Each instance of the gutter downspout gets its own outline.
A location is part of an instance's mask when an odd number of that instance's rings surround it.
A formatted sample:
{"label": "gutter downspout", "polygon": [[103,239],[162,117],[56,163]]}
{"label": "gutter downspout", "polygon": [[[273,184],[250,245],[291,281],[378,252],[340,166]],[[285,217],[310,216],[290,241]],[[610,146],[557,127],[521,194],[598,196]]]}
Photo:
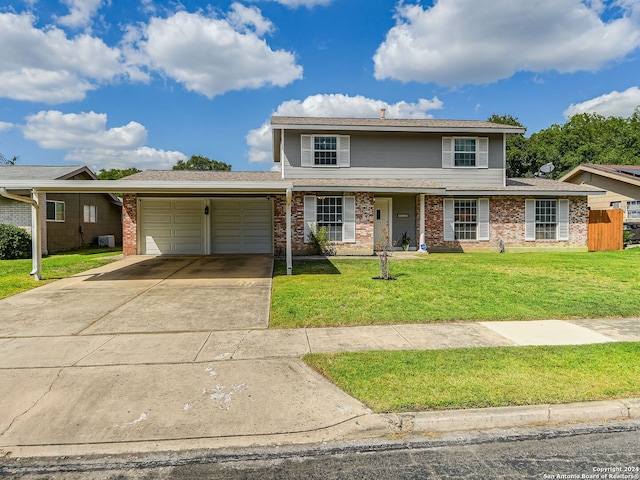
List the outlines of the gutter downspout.
{"label": "gutter downspout", "polygon": [[42,264],[41,225],[40,211],[38,199],[38,192],[34,189],[32,189],[31,198],[26,197],[9,193],[4,187],[0,187],[0,195],[6,198],[17,201],[30,204],[32,207],[31,211],[32,217],[32,230],[31,234],[32,240],[32,270],[30,273],[37,282],[42,279]]}
{"label": "gutter downspout", "polygon": [[287,275],[292,275],[292,235],[291,231],[292,229],[291,208],[292,196],[292,189],[287,187],[286,192],[286,255]]}

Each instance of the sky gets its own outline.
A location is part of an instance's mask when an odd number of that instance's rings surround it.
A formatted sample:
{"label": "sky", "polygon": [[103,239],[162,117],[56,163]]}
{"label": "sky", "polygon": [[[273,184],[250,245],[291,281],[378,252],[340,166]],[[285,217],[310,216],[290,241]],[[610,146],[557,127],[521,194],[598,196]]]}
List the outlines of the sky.
{"label": "sky", "polygon": [[95,171],[114,168],[169,169],[177,162],[198,154],[231,164],[234,171],[265,171],[273,169],[269,120],[272,115],[301,116],[378,117],[385,107],[387,118],[486,119],[493,114],[516,116],[530,134],[566,121],[573,114],[586,112],[629,117],[640,104],[640,0],[250,0],[228,1],[160,0],[5,0],[0,3],[0,153],[22,165],[86,165]]}

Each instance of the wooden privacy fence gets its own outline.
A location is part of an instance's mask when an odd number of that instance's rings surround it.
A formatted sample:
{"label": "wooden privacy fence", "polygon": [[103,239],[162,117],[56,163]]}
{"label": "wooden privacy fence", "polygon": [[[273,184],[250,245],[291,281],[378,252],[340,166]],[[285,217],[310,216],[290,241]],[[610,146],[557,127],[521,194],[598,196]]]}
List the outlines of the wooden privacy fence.
{"label": "wooden privacy fence", "polygon": [[623,247],[623,210],[590,210],[588,221],[588,251],[621,250]]}

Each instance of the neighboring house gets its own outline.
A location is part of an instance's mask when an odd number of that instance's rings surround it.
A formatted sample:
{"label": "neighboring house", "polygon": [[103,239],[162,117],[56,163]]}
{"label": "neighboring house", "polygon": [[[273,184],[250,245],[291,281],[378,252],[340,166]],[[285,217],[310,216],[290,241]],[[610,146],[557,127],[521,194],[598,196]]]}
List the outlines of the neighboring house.
{"label": "neighboring house", "polygon": [[605,196],[588,196],[588,207],[594,210],[617,209],[623,210],[625,223],[640,223],[640,166],[620,165],[581,164],[562,177],[560,181],[581,185],[590,185],[607,191]]}
{"label": "neighboring house", "polygon": [[588,207],[593,210],[619,209],[623,211],[625,228],[631,232],[630,242],[637,243],[640,239],[640,166],[634,165],[614,165],[592,164],[581,164],[562,177],[561,181],[573,184],[594,186],[606,191],[606,196],[588,196]]}
{"label": "neighboring house", "polygon": [[386,225],[397,248],[405,231],[410,238],[411,250],[444,251],[497,251],[503,245],[506,250],[559,248],[587,250],[587,196],[605,193],[596,188],[543,179],[506,179],[505,138],[509,133],[523,133],[523,128],[479,121],[448,121],[444,120],[283,117],[275,116],[271,119],[274,161],[280,165],[280,172],[231,172],[145,171],[123,179],[118,185],[129,185],[123,192],[124,253],[129,254],[193,254],[240,253],[301,254],[310,252],[309,233],[314,225],[326,227],[338,254],[372,255]]}
{"label": "neighboring house", "polygon": [[[114,235],[115,243],[122,244],[122,202],[112,194],[102,193],[39,193],[38,197],[41,208],[42,226],[41,233],[42,249],[43,253],[61,251],[97,243],[98,236]],[[4,182],[27,180],[32,181],[55,180],[98,180],[90,169],[84,166],[39,166],[1,165],[0,170],[0,187]],[[30,203],[0,196],[0,223],[8,224],[24,228],[27,232],[32,233],[32,209]],[[10,194],[30,197],[30,190],[11,190]]]}

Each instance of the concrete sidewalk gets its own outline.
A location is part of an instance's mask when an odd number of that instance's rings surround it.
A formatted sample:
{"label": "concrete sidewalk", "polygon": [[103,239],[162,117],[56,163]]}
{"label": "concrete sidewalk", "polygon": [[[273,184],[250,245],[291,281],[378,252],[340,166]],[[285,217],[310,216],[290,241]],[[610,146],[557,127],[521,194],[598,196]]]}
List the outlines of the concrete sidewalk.
{"label": "concrete sidewalk", "polygon": [[0,382],[6,394],[0,397],[0,455],[29,456],[102,454],[227,447],[311,443],[358,438],[384,437],[393,434],[424,434],[456,430],[503,428],[581,421],[640,419],[640,401],[600,402],[572,405],[554,405],[393,415],[377,415],[308,368],[299,358],[304,353],[371,350],[428,349],[517,345],[578,344],[640,340],[640,318],[569,321],[493,322],[281,330],[259,330],[8,338],[0,339]]}

